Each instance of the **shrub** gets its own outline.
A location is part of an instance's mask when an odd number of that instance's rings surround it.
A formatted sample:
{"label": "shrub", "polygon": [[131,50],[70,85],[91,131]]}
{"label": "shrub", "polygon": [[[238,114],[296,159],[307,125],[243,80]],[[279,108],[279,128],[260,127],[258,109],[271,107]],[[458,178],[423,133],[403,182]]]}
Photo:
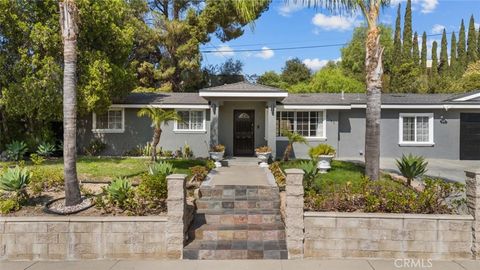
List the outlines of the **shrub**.
{"label": "shrub", "polygon": [[166,176],[171,174],[175,171],[174,170],[173,164],[163,161],[162,162],[154,163],[149,166],[148,171],[150,175],[155,175],[160,174]]}
{"label": "shrub", "polygon": [[107,195],[111,202],[115,204],[120,207],[124,206],[125,201],[131,196],[132,188],[130,181],[125,178],[116,178],[115,180],[110,183],[110,184],[106,189]]}
{"label": "shrub", "polygon": [[28,186],[31,191],[34,195],[37,195],[44,191],[58,191],[62,189],[64,185],[64,177],[63,170],[59,169],[48,168],[37,166],[35,166],[32,170],[30,181]]}
{"label": "shrub", "polygon": [[170,150],[166,150],[162,152],[162,155],[165,157],[173,157],[173,152]]}
{"label": "shrub", "polygon": [[407,180],[407,185],[411,186],[411,181],[416,178],[422,176],[427,170],[428,162],[421,156],[416,156],[409,154],[408,156],[402,155],[402,158],[400,160],[396,159],[396,164],[398,168],[401,173]]}
{"label": "shrub", "polygon": [[204,166],[197,165],[189,168],[191,173],[192,178],[194,181],[203,182],[208,174],[208,169]]}
{"label": "shrub", "polygon": [[155,206],[159,200],[163,200],[167,198],[167,184],[166,175],[162,174],[153,174],[155,175],[148,174],[144,174],[140,183],[138,187],[137,194],[139,197],[149,202],[150,206]]}
{"label": "shrub", "polygon": [[91,156],[96,156],[98,155],[106,149],[107,144],[103,142],[99,139],[95,139],[91,141],[88,146],[84,148],[84,151],[86,155]]}
{"label": "shrub", "polygon": [[0,176],[0,190],[11,192],[16,192],[18,193],[23,191],[29,183],[31,174],[26,167],[22,169],[18,166],[14,167],[16,168],[11,168],[7,169],[5,173]]}
{"label": "shrub", "polygon": [[270,152],[273,150],[268,146],[262,146],[257,148],[254,150],[258,153],[265,153]]}
{"label": "shrub", "polygon": [[183,150],[182,156],[186,159],[194,157],[193,156],[193,151],[192,151],[190,146],[187,144],[185,144]]}
{"label": "shrub", "polygon": [[50,157],[56,150],[55,144],[47,142],[42,142],[38,147],[36,153],[41,156],[46,157]]}
{"label": "shrub", "polygon": [[43,164],[45,162],[45,158],[44,157],[34,153],[33,152],[30,156],[30,160],[31,160],[33,164],[37,166]]}
{"label": "shrub", "polygon": [[216,168],[215,162],[213,160],[209,159],[206,162],[206,166],[208,170],[209,171],[215,168]]}
{"label": "shrub", "polygon": [[27,144],[25,142],[21,141],[14,141],[11,143],[6,145],[6,154],[8,159],[10,160],[17,161],[23,159],[23,158],[28,150]]}
{"label": "shrub", "polygon": [[213,145],[210,150],[210,152],[224,152],[225,150],[225,146],[221,144],[215,144],[217,145]]}
{"label": "shrub", "polygon": [[6,214],[17,211],[20,209],[20,205],[19,201],[15,198],[0,198],[0,213],[2,214]]}
{"label": "shrub", "polygon": [[304,179],[305,187],[308,191],[309,190],[313,187],[313,183],[318,173],[318,170],[316,162],[312,161],[302,161],[299,165],[300,169],[302,169],[305,173],[303,179]]}
{"label": "shrub", "polygon": [[327,144],[318,144],[318,145],[309,149],[309,155],[312,160],[317,160],[319,156],[324,155],[335,155],[336,151],[333,147]]}

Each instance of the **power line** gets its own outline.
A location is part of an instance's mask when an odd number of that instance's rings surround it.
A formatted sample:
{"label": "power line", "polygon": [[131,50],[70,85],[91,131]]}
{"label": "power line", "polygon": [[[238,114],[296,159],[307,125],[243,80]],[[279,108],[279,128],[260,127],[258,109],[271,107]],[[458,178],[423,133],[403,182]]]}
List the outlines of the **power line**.
{"label": "power line", "polygon": [[[314,45],[305,46],[283,47],[273,48],[263,49],[265,48],[257,49],[237,49],[227,50],[224,52],[260,52],[266,50],[279,51],[290,50],[307,49],[318,48],[335,47],[339,47],[347,45],[349,43],[338,43],[334,44],[330,44]],[[202,53],[221,53],[223,52],[218,49],[218,47],[212,44],[212,45],[216,49],[212,50],[201,50]],[[443,34],[430,34],[426,36],[429,37],[436,36],[440,36]],[[447,34],[458,33],[455,31],[447,33]],[[244,46],[249,46],[247,45],[241,45]],[[250,46],[254,46],[253,44]],[[231,46],[234,47],[236,46]]]}

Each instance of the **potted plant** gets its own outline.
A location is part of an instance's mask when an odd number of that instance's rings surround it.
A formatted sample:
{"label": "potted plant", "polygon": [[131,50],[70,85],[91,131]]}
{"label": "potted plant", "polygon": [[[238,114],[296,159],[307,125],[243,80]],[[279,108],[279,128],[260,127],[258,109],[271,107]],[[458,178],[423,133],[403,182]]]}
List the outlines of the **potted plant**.
{"label": "potted plant", "polygon": [[327,173],[327,172],[331,167],[331,161],[336,153],[335,149],[331,146],[327,144],[320,144],[318,145],[310,148],[309,151],[309,155],[312,160],[317,161],[317,169],[318,167],[320,173]]}
{"label": "potted plant", "polygon": [[272,150],[271,149],[269,146],[262,146],[255,149],[255,151],[257,156],[260,160],[260,162],[259,166],[262,167],[268,167],[268,161],[271,155]]}
{"label": "potted plant", "polygon": [[217,144],[212,146],[210,151],[209,154],[212,159],[215,160],[215,164],[216,168],[222,167],[221,162],[221,161],[223,158],[225,151],[225,146],[221,144]]}

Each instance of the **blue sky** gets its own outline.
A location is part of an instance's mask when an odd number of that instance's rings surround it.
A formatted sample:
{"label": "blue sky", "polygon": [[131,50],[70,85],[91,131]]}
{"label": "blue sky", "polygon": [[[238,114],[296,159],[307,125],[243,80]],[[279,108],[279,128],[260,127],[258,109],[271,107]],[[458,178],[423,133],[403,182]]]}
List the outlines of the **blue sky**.
{"label": "blue sky", "polygon": [[[225,43],[213,38],[211,42],[202,46],[202,51],[216,51],[211,53],[203,53],[203,65],[223,63],[227,58],[240,59],[244,64],[244,74],[260,74],[269,70],[280,71],[286,60],[297,57],[314,70],[321,68],[328,60],[335,60],[340,58],[340,46],[307,49],[285,50],[269,50],[278,48],[338,44],[343,44],[349,41],[354,27],[362,24],[363,20],[362,16],[337,16],[326,11],[311,9],[298,5],[292,4],[286,5],[284,0],[272,0],[269,10],[262,15],[256,22],[253,30],[247,27],[244,35],[235,40]],[[474,15],[478,30],[480,19],[480,0],[413,0],[413,30],[421,33],[425,30],[429,35],[441,33],[444,27],[448,32],[458,31],[461,19],[465,19],[467,28],[470,15]],[[380,21],[385,24],[391,25],[395,23],[397,4],[402,3],[402,26],[403,24],[403,16],[406,0],[392,0],[393,5],[383,9]],[[440,41],[441,36],[432,36],[428,38],[429,44],[435,40]],[[250,50],[248,49],[261,50],[252,52],[241,52],[235,50]]]}

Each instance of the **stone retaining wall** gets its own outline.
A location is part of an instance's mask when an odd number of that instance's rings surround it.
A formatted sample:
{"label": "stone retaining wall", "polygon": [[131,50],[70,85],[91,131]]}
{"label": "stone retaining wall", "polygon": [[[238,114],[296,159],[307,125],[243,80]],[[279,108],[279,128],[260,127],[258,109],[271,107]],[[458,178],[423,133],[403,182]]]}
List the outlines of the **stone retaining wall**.
{"label": "stone retaining wall", "polygon": [[305,212],[304,217],[305,231],[304,256],[313,258],[425,258],[441,260],[446,259],[472,259],[472,243],[473,239],[472,228],[474,220],[471,215],[433,215],[399,214],[342,213],[328,212]]}
{"label": "stone retaining wall", "polygon": [[38,216],[36,217],[0,217],[0,259],[19,260],[65,260],[88,259],[110,259],[151,258],[167,258],[166,241],[167,216],[143,217],[58,217]]}

